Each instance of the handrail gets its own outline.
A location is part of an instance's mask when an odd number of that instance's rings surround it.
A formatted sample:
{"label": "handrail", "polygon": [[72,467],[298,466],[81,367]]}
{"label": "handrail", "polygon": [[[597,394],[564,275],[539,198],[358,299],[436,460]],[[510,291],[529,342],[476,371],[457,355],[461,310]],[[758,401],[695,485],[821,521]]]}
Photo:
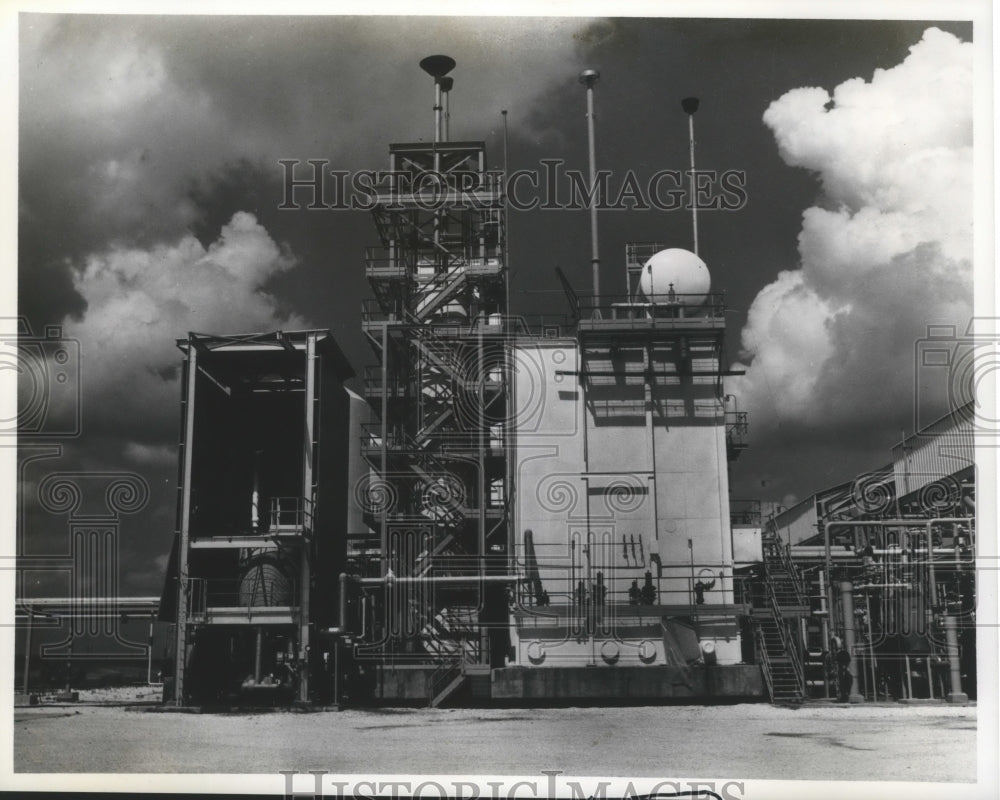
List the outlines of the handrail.
{"label": "handrail", "polygon": [[771,671],[770,659],[765,642],[764,643],[763,635],[759,626],[755,626],[754,629],[757,646],[757,651],[760,657],[762,672],[764,676],[769,695],[773,703],[774,698],[773,677]]}
{"label": "handrail", "polygon": [[764,567],[769,593],[773,593],[773,582],[768,562],[768,551],[775,553],[777,560],[787,575],[795,593],[797,605],[807,605],[806,594],[799,577],[798,573],[791,560],[789,552],[776,534],[773,517],[767,521],[764,528],[762,544],[764,552]]}
{"label": "handrail", "polygon": [[789,636],[782,619],[779,605],[773,591],[769,591],[772,610],[782,643],[782,647],[792,663],[798,691],[803,698],[805,694],[804,670],[796,648]]}
{"label": "handrail", "polygon": [[771,577],[767,554],[768,549],[776,555],[779,562],[786,573],[796,596],[796,605],[807,605],[804,592],[798,580],[798,575],[793,566],[788,553],[775,533],[773,516],[765,528],[764,543],[765,553],[764,566],[768,597],[782,641],[782,645],[792,664],[798,690],[801,696],[805,697],[805,686],[804,669],[794,643],[791,639],[784,624],[781,609],[775,590],[775,582]]}
{"label": "handrail", "polygon": [[214,609],[225,608],[255,609],[297,607],[298,582],[291,578],[277,589],[289,598],[289,602],[274,603],[270,594],[275,588],[255,581],[248,584],[244,579],[192,577],[188,579],[189,590],[187,601],[188,616],[198,616],[206,614]]}
{"label": "handrail", "polygon": [[207,592],[206,579],[193,577],[188,579],[188,591],[186,599],[186,612],[188,617],[196,614],[201,614],[205,613],[207,606]]}
{"label": "handrail", "polygon": [[663,320],[670,318],[689,321],[714,319],[719,320],[724,318],[726,308],[723,293],[694,294],[659,292],[656,296],[664,299],[655,303],[645,300],[639,301],[627,295],[608,296],[603,294],[599,297],[587,295],[579,295],[579,308],[582,319],[586,319],[597,312],[605,320],[619,321],[649,319]]}
{"label": "handrail", "polygon": [[747,438],[749,430],[748,412],[732,411],[725,411],[724,420],[727,440],[735,446],[745,446],[747,443]]}
{"label": "handrail", "polygon": [[441,665],[432,673],[429,682],[428,701],[429,705],[434,706],[442,691],[459,675],[463,673],[463,662],[461,657],[458,657],[453,660],[447,661]]}
{"label": "handrail", "polygon": [[[481,644],[478,639],[479,629],[477,625],[466,624],[460,615],[452,615],[446,607],[437,613],[447,617],[451,626],[458,634],[453,640],[459,645],[454,655],[444,660],[433,672],[428,683],[428,703],[433,706],[443,690],[460,675],[464,675],[468,666],[480,663],[482,652]],[[467,647],[466,642],[472,647]]]}
{"label": "handrail", "polygon": [[756,525],[761,525],[761,504],[760,500],[734,499],[729,500],[729,513],[731,524]]}
{"label": "handrail", "polygon": [[281,497],[271,497],[269,505],[269,530],[276,530],[289,527],[300,528],[307,533],[311,532],[313,516],[312,509],[312,502],[310,498],[295,496],[285,496]]}

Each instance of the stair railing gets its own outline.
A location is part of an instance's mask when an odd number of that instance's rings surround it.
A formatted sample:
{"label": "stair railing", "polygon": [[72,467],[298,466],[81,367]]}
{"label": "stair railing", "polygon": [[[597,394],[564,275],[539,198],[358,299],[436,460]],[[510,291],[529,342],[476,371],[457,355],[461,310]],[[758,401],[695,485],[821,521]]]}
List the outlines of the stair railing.
{"label": "stair railing", "polygon": [[778,602],[772,590],[768,592],[771,603],[771,608],[781,639],[783,648],[790,660],[794,671],[798,691],[801,697],[805,696],[804,670],[797,648],[791,638],[783,620]]}
{"label": "stair railing", "polygon": [[755,624],[754,628],[757,651],[769,696],[773,703],[774,699],[773,677],[772,676],[770,659],[761,628],[759,624]]}

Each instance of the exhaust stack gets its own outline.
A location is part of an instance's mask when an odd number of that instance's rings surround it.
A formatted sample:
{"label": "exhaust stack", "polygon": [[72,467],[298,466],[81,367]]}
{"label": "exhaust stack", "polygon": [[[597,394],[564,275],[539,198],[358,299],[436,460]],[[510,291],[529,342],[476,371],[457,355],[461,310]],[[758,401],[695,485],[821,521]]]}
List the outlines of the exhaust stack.
{"label": "exhaust stack", "polygon": [[419,64],[422,69],[434,78],[435,90],[434,118],[435,122],[434,143],[442,142],[442,92],[446,93],[451,88],[452,80],[447,78],[448,85],[445,89],[443,85],[445,77],[456,65],[455,60],[445,55],[431,55],[421,60]]}

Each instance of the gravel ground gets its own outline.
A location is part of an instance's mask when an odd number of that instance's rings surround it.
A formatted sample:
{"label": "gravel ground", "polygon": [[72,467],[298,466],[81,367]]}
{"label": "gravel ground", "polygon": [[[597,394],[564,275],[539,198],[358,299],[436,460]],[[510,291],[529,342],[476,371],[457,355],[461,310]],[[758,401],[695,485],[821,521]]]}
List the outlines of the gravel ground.
{"label": "gravel ground", "polygon": [[16,772],[73,773],[276,773],[281,770],[323,769],[332,773],[489,774],[536,774],[553,769],[580,776],[736,776],[749,779],[975,782],[976,778],[976,709],[972,707],[929,706],[812,706],[797,710],[750,704],[730,706],[526,709],[390,709],[344,712],[229,714],[151,713],[142,709],[93,706],[19,708],[14,716],[14,767]]}

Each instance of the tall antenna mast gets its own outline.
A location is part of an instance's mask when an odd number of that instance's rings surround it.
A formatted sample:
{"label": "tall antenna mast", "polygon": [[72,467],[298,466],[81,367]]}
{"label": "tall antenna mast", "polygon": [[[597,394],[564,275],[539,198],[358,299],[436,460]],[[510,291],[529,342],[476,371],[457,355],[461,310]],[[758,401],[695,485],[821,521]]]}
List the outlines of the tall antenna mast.
{"label": "tall antenna mast", "polygon": [[510,203],[508,193],[509,160],[508,137],[508,112],[506,108],[501,111],[503,123],[503,190],[505,218],[505,224],[503,230],[503,238],[501,242],[502,250],[502,261],[505,274],[505,314],[511,315],[510,298],[509,230]]}
{"label": "tall antenna mast", "polygon": [[[426,72],[434,78],[435,92],[434,116],[435,120],[434,139],[435,144],[442,141],[442,93],[443,89],[442,80],[456,65],[455,60],[445,55],[432,55],[421,60],[419,65]],[[447,87],[451,89],[451,82]]]}
{"label": "tall antenna mast", "polygon": [[699,107],[699,100],[696,96],[682,99],[682,108],[688,114],[689,126],[690,176],[690,186],[693,232],[693,252],[698,256],[697,196],[696,191],[695,158],[695,142],[693,120],[694,115]]}
{"label": "tall antenna mast", "polygon": [[593,88],[600,77],[600,73],[596,70],[589,69],[583,71],[579,77],[579,82],[586,86],[587,92],[588,143],[589,151],[590,205],[591,237],[592,253],[591,257],[592,269],[592,277],[595,313],[599,313],[600,300],[599,279],[599,257],[597,215],[595,148],[594,119],[594,93]]}

